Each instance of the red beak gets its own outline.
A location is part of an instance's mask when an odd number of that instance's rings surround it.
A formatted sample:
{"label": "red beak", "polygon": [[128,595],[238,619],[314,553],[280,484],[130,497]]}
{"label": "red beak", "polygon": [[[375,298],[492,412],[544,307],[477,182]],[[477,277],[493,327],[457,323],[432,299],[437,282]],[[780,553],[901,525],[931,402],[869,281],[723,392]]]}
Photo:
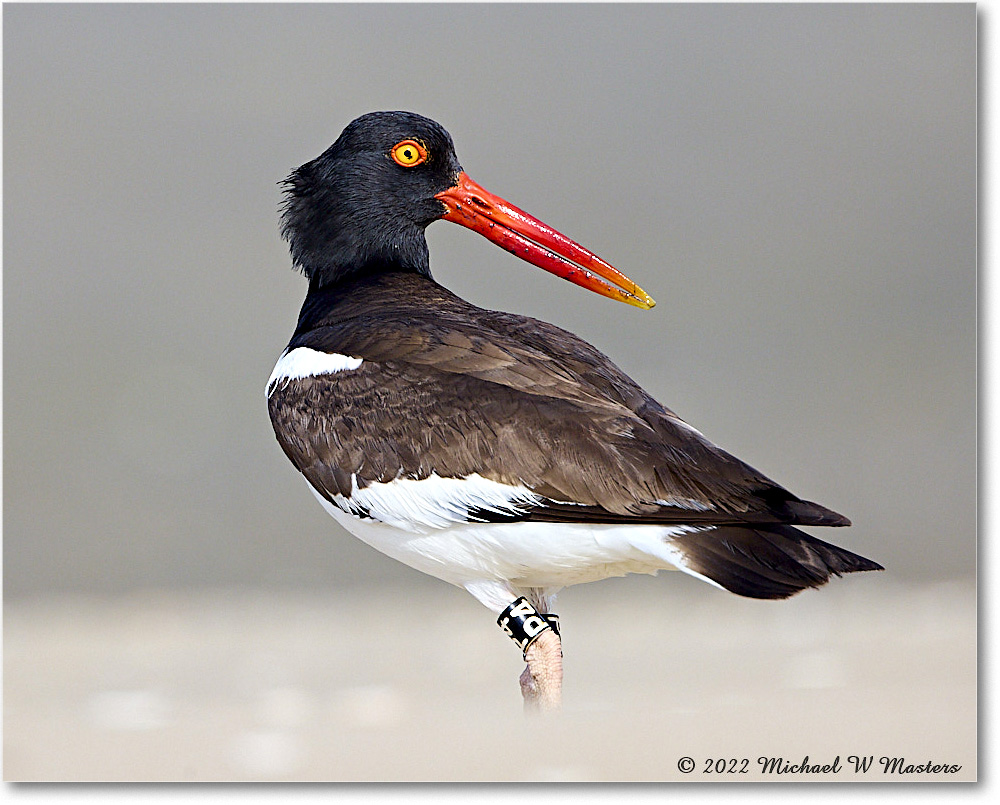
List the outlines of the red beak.
{"label": "red beak", "polygon": [[461,171],[457,185],[434,196],[446,205],[447,212],[444,218],[474,230],[514,255],[569,281],[602,295],[645,309],[655,306],[654,300],[636,284],[609,264],[578,244],[503,199],[488,192]]}

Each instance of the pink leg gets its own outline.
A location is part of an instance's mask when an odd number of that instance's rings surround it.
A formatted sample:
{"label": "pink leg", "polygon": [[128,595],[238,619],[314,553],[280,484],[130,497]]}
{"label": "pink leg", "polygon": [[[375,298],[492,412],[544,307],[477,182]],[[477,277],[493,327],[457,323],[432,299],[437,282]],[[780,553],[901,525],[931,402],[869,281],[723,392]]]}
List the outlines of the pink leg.
{"label": "pink leg", "polygon": [[520,683],[526,711],[538,712],[555,711],[561,707],[562,657],[561,640],[553,630],[546,630],[529,646],[526,652],[527,667],[520,677]]}

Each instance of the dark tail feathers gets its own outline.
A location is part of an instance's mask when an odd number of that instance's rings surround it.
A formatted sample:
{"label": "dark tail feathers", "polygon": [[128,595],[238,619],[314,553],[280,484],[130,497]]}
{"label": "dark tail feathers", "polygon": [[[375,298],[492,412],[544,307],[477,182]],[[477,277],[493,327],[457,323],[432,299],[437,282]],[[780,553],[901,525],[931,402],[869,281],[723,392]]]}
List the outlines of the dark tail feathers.
{"label": "dark tail feathers", "polygon": [[808,587],[818,587],[826,583],[831,575],[870,570],[883,570],[881,565],[848,551],[812,537],[790,526],[780,525],[721,526],[672,539],[670,544],[682,552],[688,569],[708,578],[735,594],[754,598],[769,599],[786,598]]}

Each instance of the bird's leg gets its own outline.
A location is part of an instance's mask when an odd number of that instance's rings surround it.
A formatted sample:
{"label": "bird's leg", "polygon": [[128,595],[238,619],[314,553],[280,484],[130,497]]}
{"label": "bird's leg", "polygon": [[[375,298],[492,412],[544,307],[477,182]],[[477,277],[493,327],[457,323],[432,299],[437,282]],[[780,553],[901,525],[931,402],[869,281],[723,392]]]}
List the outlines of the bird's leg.
{"label": "bird's leg", "polygon": [[499,617],[498,623],[523,651],[527,666],[519,679],[526,711],[556,711],[561,705],[562,654],[558,615],[540,613],[523,595],[509,605]]}
{"label": "bird's leg", "polygon": [[561,640],[557,632],[552,629],[548,629],[538,636],[525,651],[527,666],[520,676],[520,684],[526,712],[540,712],[557,710],[561,707],[562,667],[562,655]]}

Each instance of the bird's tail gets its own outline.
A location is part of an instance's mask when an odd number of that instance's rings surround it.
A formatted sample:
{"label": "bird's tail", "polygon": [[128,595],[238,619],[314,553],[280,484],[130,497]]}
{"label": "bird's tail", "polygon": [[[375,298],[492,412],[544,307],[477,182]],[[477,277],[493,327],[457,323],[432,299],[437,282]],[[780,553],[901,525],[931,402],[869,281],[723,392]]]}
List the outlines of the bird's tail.
{"label": "bird's tail", "polygon": [[753,598],[770,599],[786,598],[808,587],[818,587],[827,582],[831,575],[870,570],[884,570],[880,564],[820,540],[787,525],[731,526],[725,525],[690,533],[670,540],[670,547],[682,555],[685,569],[710,580],[736,594]]}

